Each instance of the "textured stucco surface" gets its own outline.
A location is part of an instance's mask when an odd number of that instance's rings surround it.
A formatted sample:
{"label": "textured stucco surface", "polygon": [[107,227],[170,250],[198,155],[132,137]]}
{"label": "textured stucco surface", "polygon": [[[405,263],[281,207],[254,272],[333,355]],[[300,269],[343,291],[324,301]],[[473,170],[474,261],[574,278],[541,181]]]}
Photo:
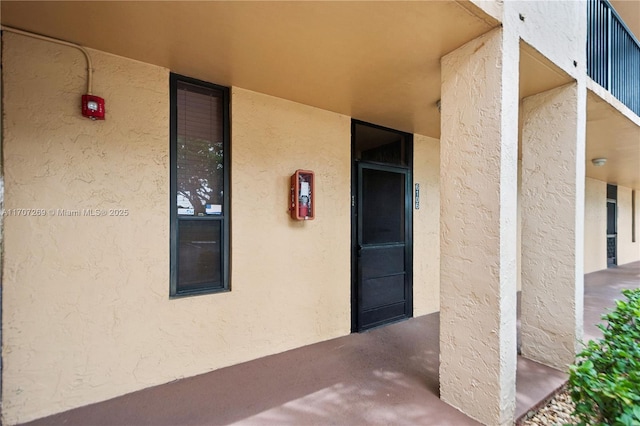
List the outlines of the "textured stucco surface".
{"label": "textured stucco surface", "polygon": [[[269,352],[277,352],[349,333],[350,329],[350,159],[351,123],[349,117],[233,87],[232,106],[232,287],[230,309],[239,311],[234,320],[239,327],[227,337],[243,347],[243,351],[234,355],[234,363],[242,359],[250,359]],[[313,221],[294,222],[288,215],[289,177],[297,168],[315,171],[316,217]]]}
{"label": "textured stucco surface", "polygon": [[[176,315],[167,304],[168,254],[168,72],[163,69],[92,52],[95,71],[94,93],[106,98],[107,121],[93,122],[80,116],[80,96],[85,90],[86,61],[79,51],[4,32],[3,45],[5,200],[7,209],[46,209],[47,217],[6,216],[5,221],[5,246],[3,272],[3,422],[12,424],[172,379],[168,371],[179,355],[181,342],[162,340],[169,334],[179,334],[170,321]],[[86,217],[54,216],[49,209],[128,209],[128,216]]]}
{"label": "textured stucco surface", "polygon": [[617,226],[618,234],[618,242],[617,246],[618,250],[618,264],[621,265],[640,260],[640,245],[638,231],[640,227],[640,216],[639,211],[640,204],[638,203],[639,191],[636,191],[636,204],[635,208],[636,222],[636,241],[632,242],[632,189],[621,186],[618,186],[617,200],[618,220]]}
{"label": "textured stucco surface", "polygon": [[[350,120],[346,117],[234,88],[232,96],[232,292],[169,300],[169,96],[168,70],[91,50],[95,70],[94,93],[106,99],[107,120],[95,123],[80,116],[78,99],[85,89],[85,59],[75,50],[7,33],[3,34],[4,143],[7,208],[81,209],[112,208],[129,209],[126,217],[6,217],[3,313],[3,422],[10,425],[168,381],[349,333],[349,266]],[[287,217],[288,177],[298,167],[316,171],[317,219],[311,223],[293,223]]]}
{"label": "textured stucco surface", "polygon": [[512,33],[504,34],[504,29],[497,29],[473,41],[444,57],[442,63],[442,124],[440,179],[441,206],[440,387],[442,399],[485,424],[511,424],[515,405],[516,328],[517,139],[518,107],[517,86],[518,40]]}
{"label": "textured stucco surface", "polygon": [[517,252],[516,256],[517,260],[517,291],[521,291],[522,287],[522,279],[521,265],[522,243],[522,205],[521,201],[522,185],[522,163],[520,158],[518,161],[518,192],[517,215],[517,241],[516,246]]}
{"label": "textured stucco surface", "polygon": [[[127,217],[6,217],[3,319],[3,420],[7,423],[27,420],[160,383],[349,333],[349,266],[350,118],[234,87],[232,95],[232,292],[173,300],[168,300],[169,244],[168,70],[92,51],[96,71],[94,92],[107,100],[107,121],[94,123],[79,116],[79,96],[84,92],[85,63],[78,51],[5,33],[3,37],[4,137],[7,187],[5,208],[81,209],[86,208],[128,208]],[[443,399],[488,424],[509,423],[515,402],[515,357],[516,217],[517,38],[516,33],[571,75],[584,71],[583,2],[496,2],[479,5],[494,17],[506,13],[508,38],[501,30],[485,35],[447,56],[443,62],[442,158],[437,140],[415,135],[414,181],[421,184],[421,209],[414,212],[414,315],[421,315],[441,308],[441,378]],[[288,176],[299,167],[316,171],[317,219],[296,224],[287,218]],[[586,181],[585,249],[597,244],[591,236],[602,216],[589,210],[600,195],[600,185]],[[563,276],[563,288],[582,279],[577,259],[573,278]],[[593,263],[584,252],[585,273]],[[582,235],[573,235],[578,248]]]}
{"label": "textured stucco surface", "polygon": [[[439,311],[440,265],[440,194],[439,190],[440,172],[440,140],[420,135],[414,135],[414,183],[420,183],[420,208],[413,212],[414,259],[413,264],[413,294],[414,316],[422,315]],[[415,205],[415,190],[414,192],[414,207]]]}
{"label": "textured stucco surface", "polygon": [[471,2],[518,33],[519,37],[542,54],[565,72],[575,78],[581,78],[586,72],[586,52],[584,45],[586,38],[586,6],[584,1],[497,0],[471,0]]}
{"label": "textured stucco surface", "polygon": [[504,20],[512,22],[522,39],[552,61],[556,65],[568,74],[575,78],[583,78],[586,72],[586,51],[585,47],[586,33],[586,3],[581,1],[546,1],[524,0],[522,1],[505,1],[504,6],[505,13]]}
{"label": "textured stucco surface", "polygon": [[606,183],[598,180],[586,178],[585,187],[585,226],[584,234],[585,238],[584,251],[584,274],[608,268],[607,267],[606,232],[607,225]]}
{"label": "textured stucco surface", "polygon": [[523,102],[522,161],[522,271],[521,326],[522,353],[525,357],[562,370],[573,361],[583,330],[583,273],[584,193],[584,134],[586,91],[575,82],[566,86],[526,98]]}
{"label": "textured stucco surface", "polygon": [[503,0],[470,0],[470,2],[497,20],[502,20],[503,14]]}

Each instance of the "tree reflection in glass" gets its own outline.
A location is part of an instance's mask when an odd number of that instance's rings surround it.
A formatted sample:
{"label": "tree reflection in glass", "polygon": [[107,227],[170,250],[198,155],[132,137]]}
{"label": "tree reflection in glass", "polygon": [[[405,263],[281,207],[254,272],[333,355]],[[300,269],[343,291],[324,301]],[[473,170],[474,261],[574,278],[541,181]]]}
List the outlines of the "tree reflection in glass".
{"label": "tree reflection in glass", "polygon": [[[223,126],[219,118],[222,106],[222,93],[216,90],[192,85],[181,81],[178,86],[177,112],[178,117],[177,160],[177,202],[178,214],[185,214],[198,216],[221,212],[223,197],[224,172],[223,167]],[[206,204],[219,206],[207,211]],[[193,209],[193,212],[183,209]]]}

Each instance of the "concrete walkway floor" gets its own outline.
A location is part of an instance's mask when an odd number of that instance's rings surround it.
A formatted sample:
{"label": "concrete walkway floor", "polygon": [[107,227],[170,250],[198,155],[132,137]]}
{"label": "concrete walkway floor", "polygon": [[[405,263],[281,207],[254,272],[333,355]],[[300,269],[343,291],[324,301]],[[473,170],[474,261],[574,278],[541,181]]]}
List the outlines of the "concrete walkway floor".
{"label": "concrete walkway floor", "polygon": [[[472,425],[477,423],[438,398],[439,314],[430,314],[360,334],[355,334],[311,345],[189,378],[150,388],[34,421],[33,425],[225,425],[233,424],[254,425],[365,425],[373,424],[446,425]],[[600,332],[595,326],[603,312],[614,305],[613,300],[620,297],[620,289],[640,286],[640,262],[585,275],[585,338],[595,338]],[[566,374],[519,357],[517,376],[517,417],[524,414],[564,383]]]}

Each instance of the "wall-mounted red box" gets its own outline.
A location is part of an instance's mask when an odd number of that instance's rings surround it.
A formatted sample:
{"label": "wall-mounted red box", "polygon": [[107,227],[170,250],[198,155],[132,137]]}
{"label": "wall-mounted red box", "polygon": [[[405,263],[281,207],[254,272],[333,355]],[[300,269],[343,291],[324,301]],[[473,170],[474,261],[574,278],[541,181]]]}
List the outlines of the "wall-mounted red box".
{"label": "wall-mounted red box", "polygon": [[291,196],[289,208],[291,218],[295,220],[313,220],[315,217],[315,204],[314,196],[315,192],[314,181],[314,172],[306,170],[298,170],[290,177],[291,192]]}

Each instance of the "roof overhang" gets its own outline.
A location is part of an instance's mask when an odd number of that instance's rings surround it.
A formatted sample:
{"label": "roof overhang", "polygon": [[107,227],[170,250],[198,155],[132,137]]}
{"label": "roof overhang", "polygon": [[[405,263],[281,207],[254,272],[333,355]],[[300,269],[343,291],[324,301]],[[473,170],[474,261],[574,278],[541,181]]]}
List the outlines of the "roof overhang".
{"label": "roof overhang", "polygon": [[[586,176],[606,182],[640,190],[640,119],[607,91],[588,78],[587,102],[586,147]],[[607,158],[606,165],[598,167],[591,163],[593,158]]]}
{"label": "roof overhang", "polygon": [[[202,2],[164,1],[103,2],[51,1],[2,1],[2,24],[81,44],[88,47],[167,68],[174,72],[223,85],[240,87],[347,115],[362,120],[404,131],[440,138],[440,116],[436,104],[440,97],[440,57],[498,26],[499,22],[467,0],[455,1],[337,1],[333,2],[315,1],[214,1]],[[587,147],[587,176],[625,186],[640,187],[638,172],[640,166],[638,126],[597,95],[590,92],[588,98]],[[532,47],[521,41],[520,56],[520,98],[567,84],[572,79]],[[594,169],[589,160],[597,155],[609,158],[608,166]],[[96,70],[94,86],[97,95],[100,89],[100,70]]]}
{"label": "roof overhang", "polygon": [[[440,117],[435,104],[440,97],[440,58],[500,24],[469,1],[337,1],[333,2],[315,1],[236,1],[184,2],[180,1],[100,2],[60,2],[4,1],[1,5],[2,24],[70,41],[92,48],[168,68],[174,72],[223,85],[240,87],[336,112],[403,131],[440,137]],[[99,94],[99,70],[96,71],[95,91]]]}

